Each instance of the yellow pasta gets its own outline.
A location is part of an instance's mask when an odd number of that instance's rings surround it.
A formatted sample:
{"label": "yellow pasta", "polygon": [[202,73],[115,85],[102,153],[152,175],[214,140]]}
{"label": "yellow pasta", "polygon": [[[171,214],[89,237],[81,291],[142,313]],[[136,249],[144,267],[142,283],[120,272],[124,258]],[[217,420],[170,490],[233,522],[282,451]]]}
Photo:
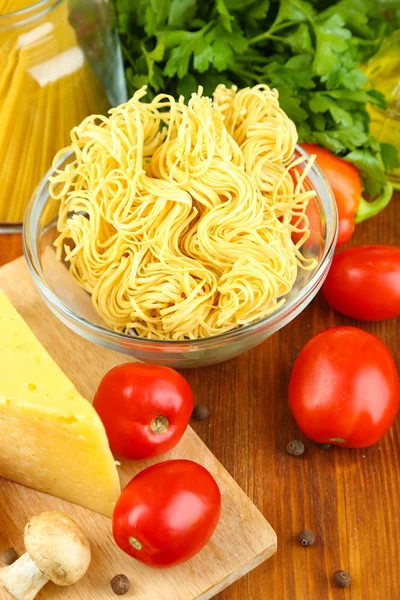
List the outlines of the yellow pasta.
{"label": "yellow pasta", "polygon": [[[308,236],[307,203],[316,194],[304,184],[311,162],[301,170],[296,168],[305,160],[294,156],[297,137],[295,126],[280,108],[276,91],[262,85],[239,91],[218,86],[212,99],[203,96],[201,88],[187,103],[162,93],[148,103],[144,102],[145,88],[137,92],[129,102],[109,111],[109,117],[90,116],[71,131],[71,145],[56,155],[54,162],[56,173],[51,179],[50,195],[60,201],[56,246],[58,256],[69,263],[71,276],[91,295],[94,306],[110,328],[149,339],[176,340],[203,338],[231,330],[269,315],[285,302],[300,269],[314,269],[316,262],[303,256],[300,249]],[[57,162],[66,150],[73,150],[73,161],[58,169]],[[300,238],[296,244],[291,240],[294,229]]]}
{"label": "yellow pasta", "polygon": [[[67,0],[62,0],[55,8],[53,0],[41,5],[41,15],[24,23],[11,16],[13,12],[28,8],[35,3],[30,0],[0,0],[0,188],[0,223],[22,222],[27,203],[34,189],[50,166],[55,153],[68,142],[71,128],[92,112],[106,112],[109,107],[106,95],[86,61],[82,51],[78,46],[75,32],[69,22]],[[7,17],[7,26],[2,28],[1,15]]]}

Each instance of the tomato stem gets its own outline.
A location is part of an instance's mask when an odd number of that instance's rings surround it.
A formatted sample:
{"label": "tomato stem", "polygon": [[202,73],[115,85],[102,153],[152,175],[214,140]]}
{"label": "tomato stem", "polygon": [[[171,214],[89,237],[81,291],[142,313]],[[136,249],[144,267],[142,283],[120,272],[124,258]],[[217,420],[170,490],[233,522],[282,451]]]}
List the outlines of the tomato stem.
{"label": "tomato stem", "polygon": [[132,536],[129,537],[129,542],[135,549],[140,551],[142,549],[142,545],[137,539]]}
{"label": "tomato stem", "polygon": [[169,427],[169,421],[166,416],[160,415],[153,419],[150,425],[150,429],[152,433],[157,434],[162,434],[166,432],[164,431],[167,431]]}
{"label": "tomato stem", "polygon": [[356,223],[359,223],[365,220],[374,216],[384,209],[390,201],[393,193],[393,188],[389,180],[385,185],[383,189],[381,194],[375,200],[371,201],[367,201],[363,198],[361,198],[357,213],[355,220]]}
{"label": "tomato stem", "polygon": [[331,438],[330,442],[342,443],[346,443],[346,440],[345,440],[341,438]]}

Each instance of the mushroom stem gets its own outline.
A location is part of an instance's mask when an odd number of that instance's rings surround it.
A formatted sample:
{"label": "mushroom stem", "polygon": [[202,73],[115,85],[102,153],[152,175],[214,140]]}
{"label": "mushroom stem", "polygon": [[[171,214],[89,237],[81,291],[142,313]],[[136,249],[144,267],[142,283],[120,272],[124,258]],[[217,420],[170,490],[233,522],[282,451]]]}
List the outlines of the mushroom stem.
{"label": "mushroom stem", "polygon": [[50,579],[40,571],[27,552],[26,553],[10,566],[0,570],[0,585],[16,600],[33,600],[42,588]]}

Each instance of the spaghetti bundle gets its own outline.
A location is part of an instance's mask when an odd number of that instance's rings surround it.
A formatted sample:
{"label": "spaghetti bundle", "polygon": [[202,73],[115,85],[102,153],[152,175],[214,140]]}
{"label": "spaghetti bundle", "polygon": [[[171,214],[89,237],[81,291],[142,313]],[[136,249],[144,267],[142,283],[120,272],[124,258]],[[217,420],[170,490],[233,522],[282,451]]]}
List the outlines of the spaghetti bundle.
{"label": "spaghetti bundle", "polygon": [[[161,93],[149,103],[143,101],[146,89],[138,90],[129,102],[109,111],[109,117],[90,116],[71,131],[71,145],[54,158],[55,175],[51,178],[50,193],[60,204],[56,245],[58,256],[69,262],[71,275],[91,295],[94,306],[110,328],[151,339],[180,340],[206,337],[227,331],[267,316],[283,304],[297,277],[299,269],[314,269],[316,260],[305,258],[299,249],[308,237],[307,205],[315,193],[306,186],[305,179],[311,163],[301,170],[297,168],[304,159],[293,157],[297,138],[295,126],[279,107],[277,92],[265,86],[236,90],[218,86],[212,99],[203,96],[201,88],[187,103]],[[73,162],[57,169],[57,163],[65,150],[73,150]],[[297,232],[297,244],[292,239],[293,231]]]}
{"label": "spaghetti bundle", "polygon": [[31,193],[50,166],[55,153],[68,142],[71,128],[82,121],[85,116],[94,112],[106,112],[109,106],[104,92],[85,59],[82,51],[78,46],[75,32],[69,22],[67,0],[62,0],[56,7],[54,0],[43,3],[39,9],[32,8],[17,18],[10,14],[22,9],[27,9],[34,4],[32,0],[0,0],[0,183],[0,222],[21,222]]}

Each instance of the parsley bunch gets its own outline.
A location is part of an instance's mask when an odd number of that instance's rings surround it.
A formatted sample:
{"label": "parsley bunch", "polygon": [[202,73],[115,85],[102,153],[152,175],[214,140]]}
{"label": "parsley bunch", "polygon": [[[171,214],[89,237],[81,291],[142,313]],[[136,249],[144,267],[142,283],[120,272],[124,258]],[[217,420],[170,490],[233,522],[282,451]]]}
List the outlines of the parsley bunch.
{"label": "parsley bunch", "polygon": [[264,83],[279,90],[280,105],[297,126],[300,142],[315,142],[354,163],[364,178],[364,189],[371,198],[384,193],[388,186],[385,171],[399,167],[396,149],[392,145],[379,143],[369,132],[369,119],[365,104],[371,103],[385,109],[385,99],[379,91],[365,88],[366,78],[359,66],[379,50],[380,44],[400,23],[399,0],[342,0],[334,2],[323,0],[113,0],[126,66],[126,76],[130,94],[147,83],[151,95],[161,92],[188,97],[201,84],[206,95],[211,95],[218,83],[243,87]]}

